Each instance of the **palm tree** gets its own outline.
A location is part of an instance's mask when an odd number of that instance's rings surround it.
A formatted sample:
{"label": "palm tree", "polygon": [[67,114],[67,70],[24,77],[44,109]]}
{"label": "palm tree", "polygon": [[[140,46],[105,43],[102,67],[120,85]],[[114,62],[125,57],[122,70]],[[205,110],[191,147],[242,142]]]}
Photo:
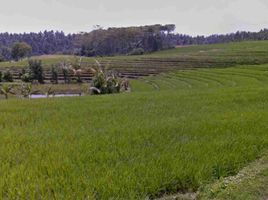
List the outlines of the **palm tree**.
{"label": "palm tree", "polygon": [[0,93],[1,94],[5,96],[5,99],[8,99],[8,95],[10,94],[14,94],[16,93],[12,91],[13,89],[13,85],[11,85],[5,84],[1,86]]}
{"label": "palm tree", "polygon": [[55,92],[52,88],[52,86],[50,86],[47,91],[46,94],[46,96],[47,98],[52,95],[53,96],[55,96]]}
{"label": "palm tree", "polygon": [[114,72],[105,70],[105,69],[96,59],[97,68],[90,68],[92,72],[94,75],[90,89],[90,91],[94,94],[101,94],[114,93],[118,93],[122,91],[130,91],[129,83],[127,79],[122,79],[115,73]]}
{"label": "palm tree", "polygon": [[33,91],[32,84],[22,84],[21,87],[21,93],[22,97],[26,98],[30,98],[31,96],[31,95],[39,93],[39,91],[37,90]]}

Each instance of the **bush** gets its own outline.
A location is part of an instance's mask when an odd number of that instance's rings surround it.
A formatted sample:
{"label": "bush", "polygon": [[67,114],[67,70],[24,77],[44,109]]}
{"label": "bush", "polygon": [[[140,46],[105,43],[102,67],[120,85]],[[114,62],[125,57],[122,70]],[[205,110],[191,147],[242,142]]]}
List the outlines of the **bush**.
{"label": "bush", "polygon": [[58,67],[54,65],[51,67],[51,82],[55,84],[58,84]]}
{"label": "bush", "polygon": [[5,82],[13,82],[13,76],[10,70],[7,70],[3,72],[2,76],[2,80]]}
{"label": "bush", "polygon": [[121,91],[128,91],[129,89],[129,85],[127,80],[125,78],[124,80],[120,78],[117,74],[113,72],[109,72],[101,68],[103,67],[96,61],[98,65],[98,68],[94,69],[92,69],[93,74],[94,72],[94,78],[93,76],[92,83],[90,89],[92,94],[105,94],[118,93]]}
{"label": "bush", "polygon": [[63,66],[62,69],[63,76],[64,78],[64,82],[66,83],[70,83],[71,82],[70,71],[70,67],[66,66]]}
{"label": "bush", "polygon": [[11,54],[12,58],[17,61],[20,59],[30,55],[32,51],[32,47],[26,43],[24,42],[18,42],[14,43],[12,47]]}
{"label": "bush", "polygon": [[21,80],[24,82],[32,82],[32,79],[30,73],[27,72],[21,75]]}
{"label": "bush", "polygon": [[29,60],[28,65],[29,63],[29,69],[30,77],[32,80],[36,80],[40,83],[44,83],[44,75],[43,71],[42,62],[41,60]]}
{"label": "bush", "polygon": [[145,51],[144,50],[143,48],[136,48],[132,50],[129,54],[130,55],[143,55]]}
{"label": "bush", "polygon": [[0,71],[0,82],[2,82],[2,71]]}

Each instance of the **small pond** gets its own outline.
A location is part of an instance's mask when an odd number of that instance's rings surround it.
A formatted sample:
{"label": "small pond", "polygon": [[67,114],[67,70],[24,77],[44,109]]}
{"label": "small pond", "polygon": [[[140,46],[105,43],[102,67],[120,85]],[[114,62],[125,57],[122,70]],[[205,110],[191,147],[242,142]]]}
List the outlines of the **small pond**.
{"label": "small pond", "polygon": [[44,94],[34,94],[30,96],[31,99],[35,99],[46,98],[51,98],[56,97],[54,98],[61,97],[72,97],[83,96],[83,94],[78,94],[79,93],[75,94],[60,94],[50,95],[48,96]]}

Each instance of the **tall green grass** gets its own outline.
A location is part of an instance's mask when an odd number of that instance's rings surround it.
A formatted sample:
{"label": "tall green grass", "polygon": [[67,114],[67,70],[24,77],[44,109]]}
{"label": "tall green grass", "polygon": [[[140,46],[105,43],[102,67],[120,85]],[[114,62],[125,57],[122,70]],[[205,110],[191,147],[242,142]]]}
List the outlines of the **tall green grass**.
{"label": "tall green grass", "polygon": [[153,198],[166,193],[173,193],[179,191],[195,191],[202,185],[224,176],[233,175],[268,148],[268,128],[267,124],[268,116],[268,65],[260,66],[247,66],[223,69],[198,70],[175,72],[132,82],[133,92],[128,94],[64,98],[60,99],[18,100],[14,99],[0,102],[0,194],[3,199],[138,199]]}

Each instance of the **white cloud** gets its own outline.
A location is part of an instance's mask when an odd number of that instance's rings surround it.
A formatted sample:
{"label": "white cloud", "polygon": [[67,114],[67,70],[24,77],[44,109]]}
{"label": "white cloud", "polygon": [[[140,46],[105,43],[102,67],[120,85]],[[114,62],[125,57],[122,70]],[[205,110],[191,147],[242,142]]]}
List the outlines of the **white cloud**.
{"label": "white cloud", "polygon": [[0,32],[23,32],[38,31],[47,29],[62,30],[69,32],[87,31],[91,29],[93,25],[99,24],[105,27],[114,26],[120,26],[139,25],[159,23],[175,23],[177,27],[177,32],[194,35],[232,32],[238,30],[246,30],[255,31],[268,26],[268,0],[171,0],[113,0],[100,0],[98,1],[84,0],[10,0],[2,2],[0,9]]}

